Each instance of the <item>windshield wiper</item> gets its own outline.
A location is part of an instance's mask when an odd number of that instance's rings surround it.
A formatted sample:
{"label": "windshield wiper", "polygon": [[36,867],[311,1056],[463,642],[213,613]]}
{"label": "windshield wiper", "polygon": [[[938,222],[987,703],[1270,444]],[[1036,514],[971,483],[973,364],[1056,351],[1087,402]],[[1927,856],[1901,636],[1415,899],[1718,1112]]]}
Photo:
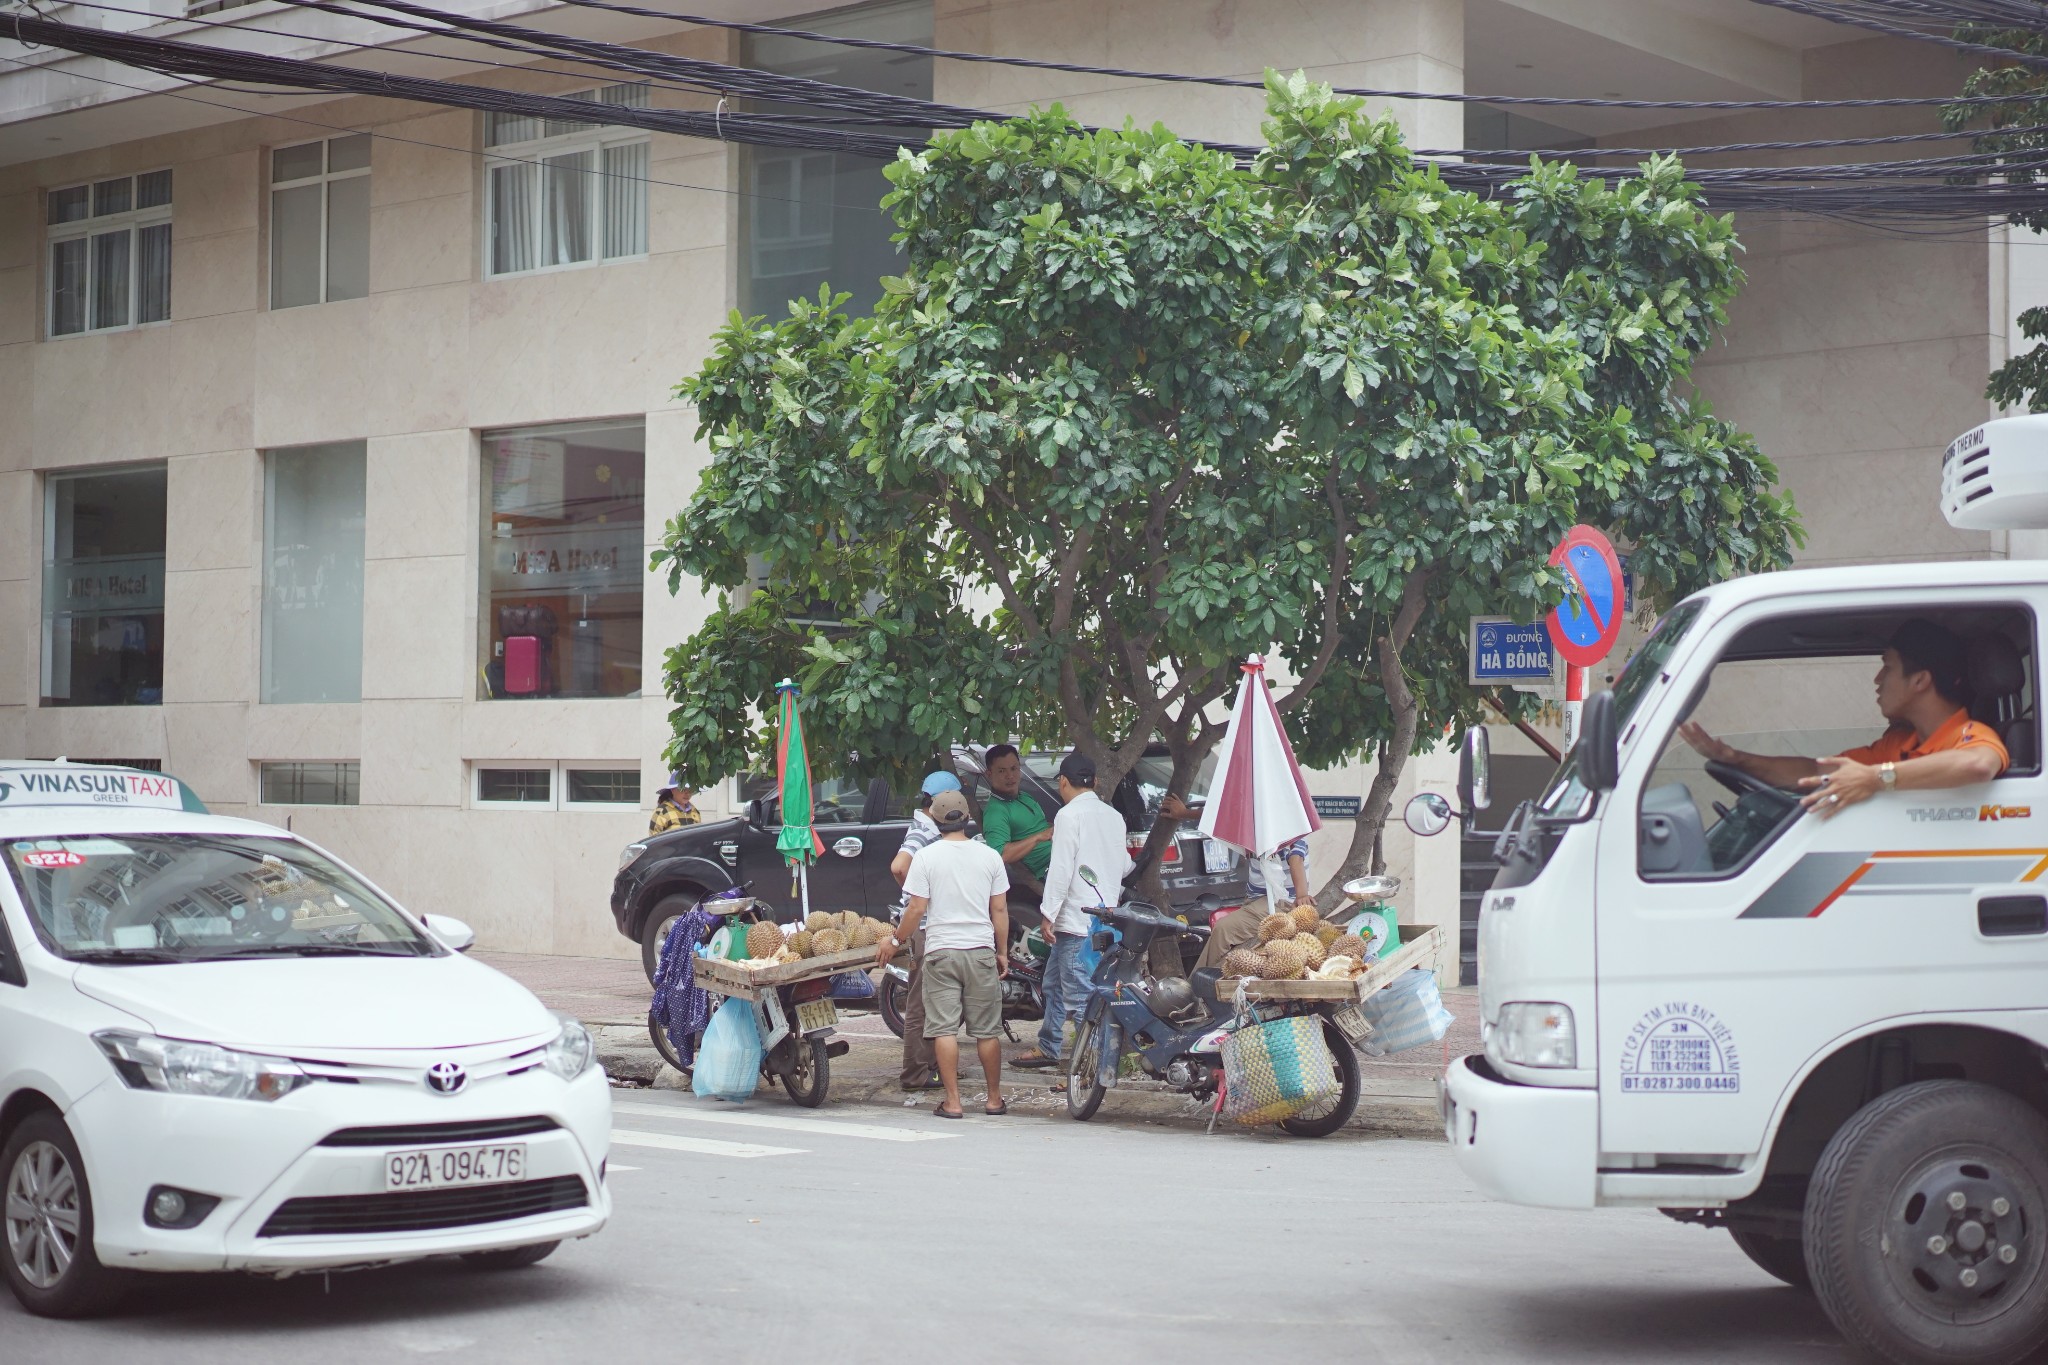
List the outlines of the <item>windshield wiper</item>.
{"label": "windshield wiper", "polygon": [[199,961],[270,956],[422,956],[408,948],[394,951],[372,946],[335,943],[288,943],[248,944],[199,955],[189,960]]}
{"label": "windshield wiper", "polygon": [[188,960],[181,955],[160,949],[79,949],[65,952],[63,956],[69,961],[82,963],[116,965],[176,963]]}

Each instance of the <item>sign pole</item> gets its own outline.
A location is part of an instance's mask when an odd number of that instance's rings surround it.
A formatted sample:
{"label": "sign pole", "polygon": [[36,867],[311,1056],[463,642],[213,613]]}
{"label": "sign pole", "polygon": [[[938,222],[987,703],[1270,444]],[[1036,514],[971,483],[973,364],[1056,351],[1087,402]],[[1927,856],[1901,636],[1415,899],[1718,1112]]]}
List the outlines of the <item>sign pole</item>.
{"label": "sign pole", "polygon": [[1588,688],[1590,669],[1584,666],[1573,664],[1567,666],[1563,732],[1561,752],[1569,754],[1580,734],[1582,710]]}

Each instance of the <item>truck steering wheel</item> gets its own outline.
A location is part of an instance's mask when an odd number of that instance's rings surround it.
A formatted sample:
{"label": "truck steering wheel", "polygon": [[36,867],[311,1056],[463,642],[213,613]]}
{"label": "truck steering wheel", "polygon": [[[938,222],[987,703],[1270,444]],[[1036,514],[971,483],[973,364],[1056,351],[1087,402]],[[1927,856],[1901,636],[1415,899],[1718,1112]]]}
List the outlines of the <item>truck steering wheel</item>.
{"label": "truck steering wheel", "polygon": [[1740,798],[1751,793],[1766,795],[1780,802],[1797,803],[1797,795],[1724,762],[1709,760],[1704,765],[1705,772]]}

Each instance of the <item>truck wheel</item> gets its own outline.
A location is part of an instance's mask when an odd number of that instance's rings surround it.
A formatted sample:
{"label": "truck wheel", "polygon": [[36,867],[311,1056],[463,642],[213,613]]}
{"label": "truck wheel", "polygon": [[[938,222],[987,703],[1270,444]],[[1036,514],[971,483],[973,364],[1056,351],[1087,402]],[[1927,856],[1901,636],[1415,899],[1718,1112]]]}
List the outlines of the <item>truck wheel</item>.
{"label": "truck wheel", "polygon": [[1730,1226],[1729,1231],[1737,1247],[1758,1267],[1787,1285],[1811,1292],[1812,1285],[1806,1261],[1803,1241],[1796,1237],[1778,1237]]}
{"label": "truck wheel", "polygon": [[1828,1143],[1810,1184],[1804,1214],[1804,1240],[1815,1296],[1848,1341],[1902,1365],[2014,1365],[2048,1343],[2048,1121],[2013,1096],[1983,1084],[1946,1080],[1910,1083],[1861,1108]]}
{"label": "truck wheel", "polygon": [[703,893],[693,888],[685,889],[665,895],[650,909],[642,926],[641,941],[644,971],[651,985],[656,977],[662,944],[674,921],[689,912],[702,898]]}

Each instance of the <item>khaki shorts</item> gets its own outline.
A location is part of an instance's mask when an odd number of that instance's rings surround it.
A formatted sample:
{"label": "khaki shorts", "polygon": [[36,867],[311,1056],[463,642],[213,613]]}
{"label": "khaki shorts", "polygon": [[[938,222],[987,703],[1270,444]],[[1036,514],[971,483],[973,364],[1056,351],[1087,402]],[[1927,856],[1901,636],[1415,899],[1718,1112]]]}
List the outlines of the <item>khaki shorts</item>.
{"label": "khaki shorts", "polygon": [[925,1012],[924,1036],[928,1039],[953,1036],[964,1029],[970,1038],[978,1040],[997,1038],[1001,1032],[1000,978],[994,950],[986,948],[967,950],[940,950],[927,953],[921,970]]}

